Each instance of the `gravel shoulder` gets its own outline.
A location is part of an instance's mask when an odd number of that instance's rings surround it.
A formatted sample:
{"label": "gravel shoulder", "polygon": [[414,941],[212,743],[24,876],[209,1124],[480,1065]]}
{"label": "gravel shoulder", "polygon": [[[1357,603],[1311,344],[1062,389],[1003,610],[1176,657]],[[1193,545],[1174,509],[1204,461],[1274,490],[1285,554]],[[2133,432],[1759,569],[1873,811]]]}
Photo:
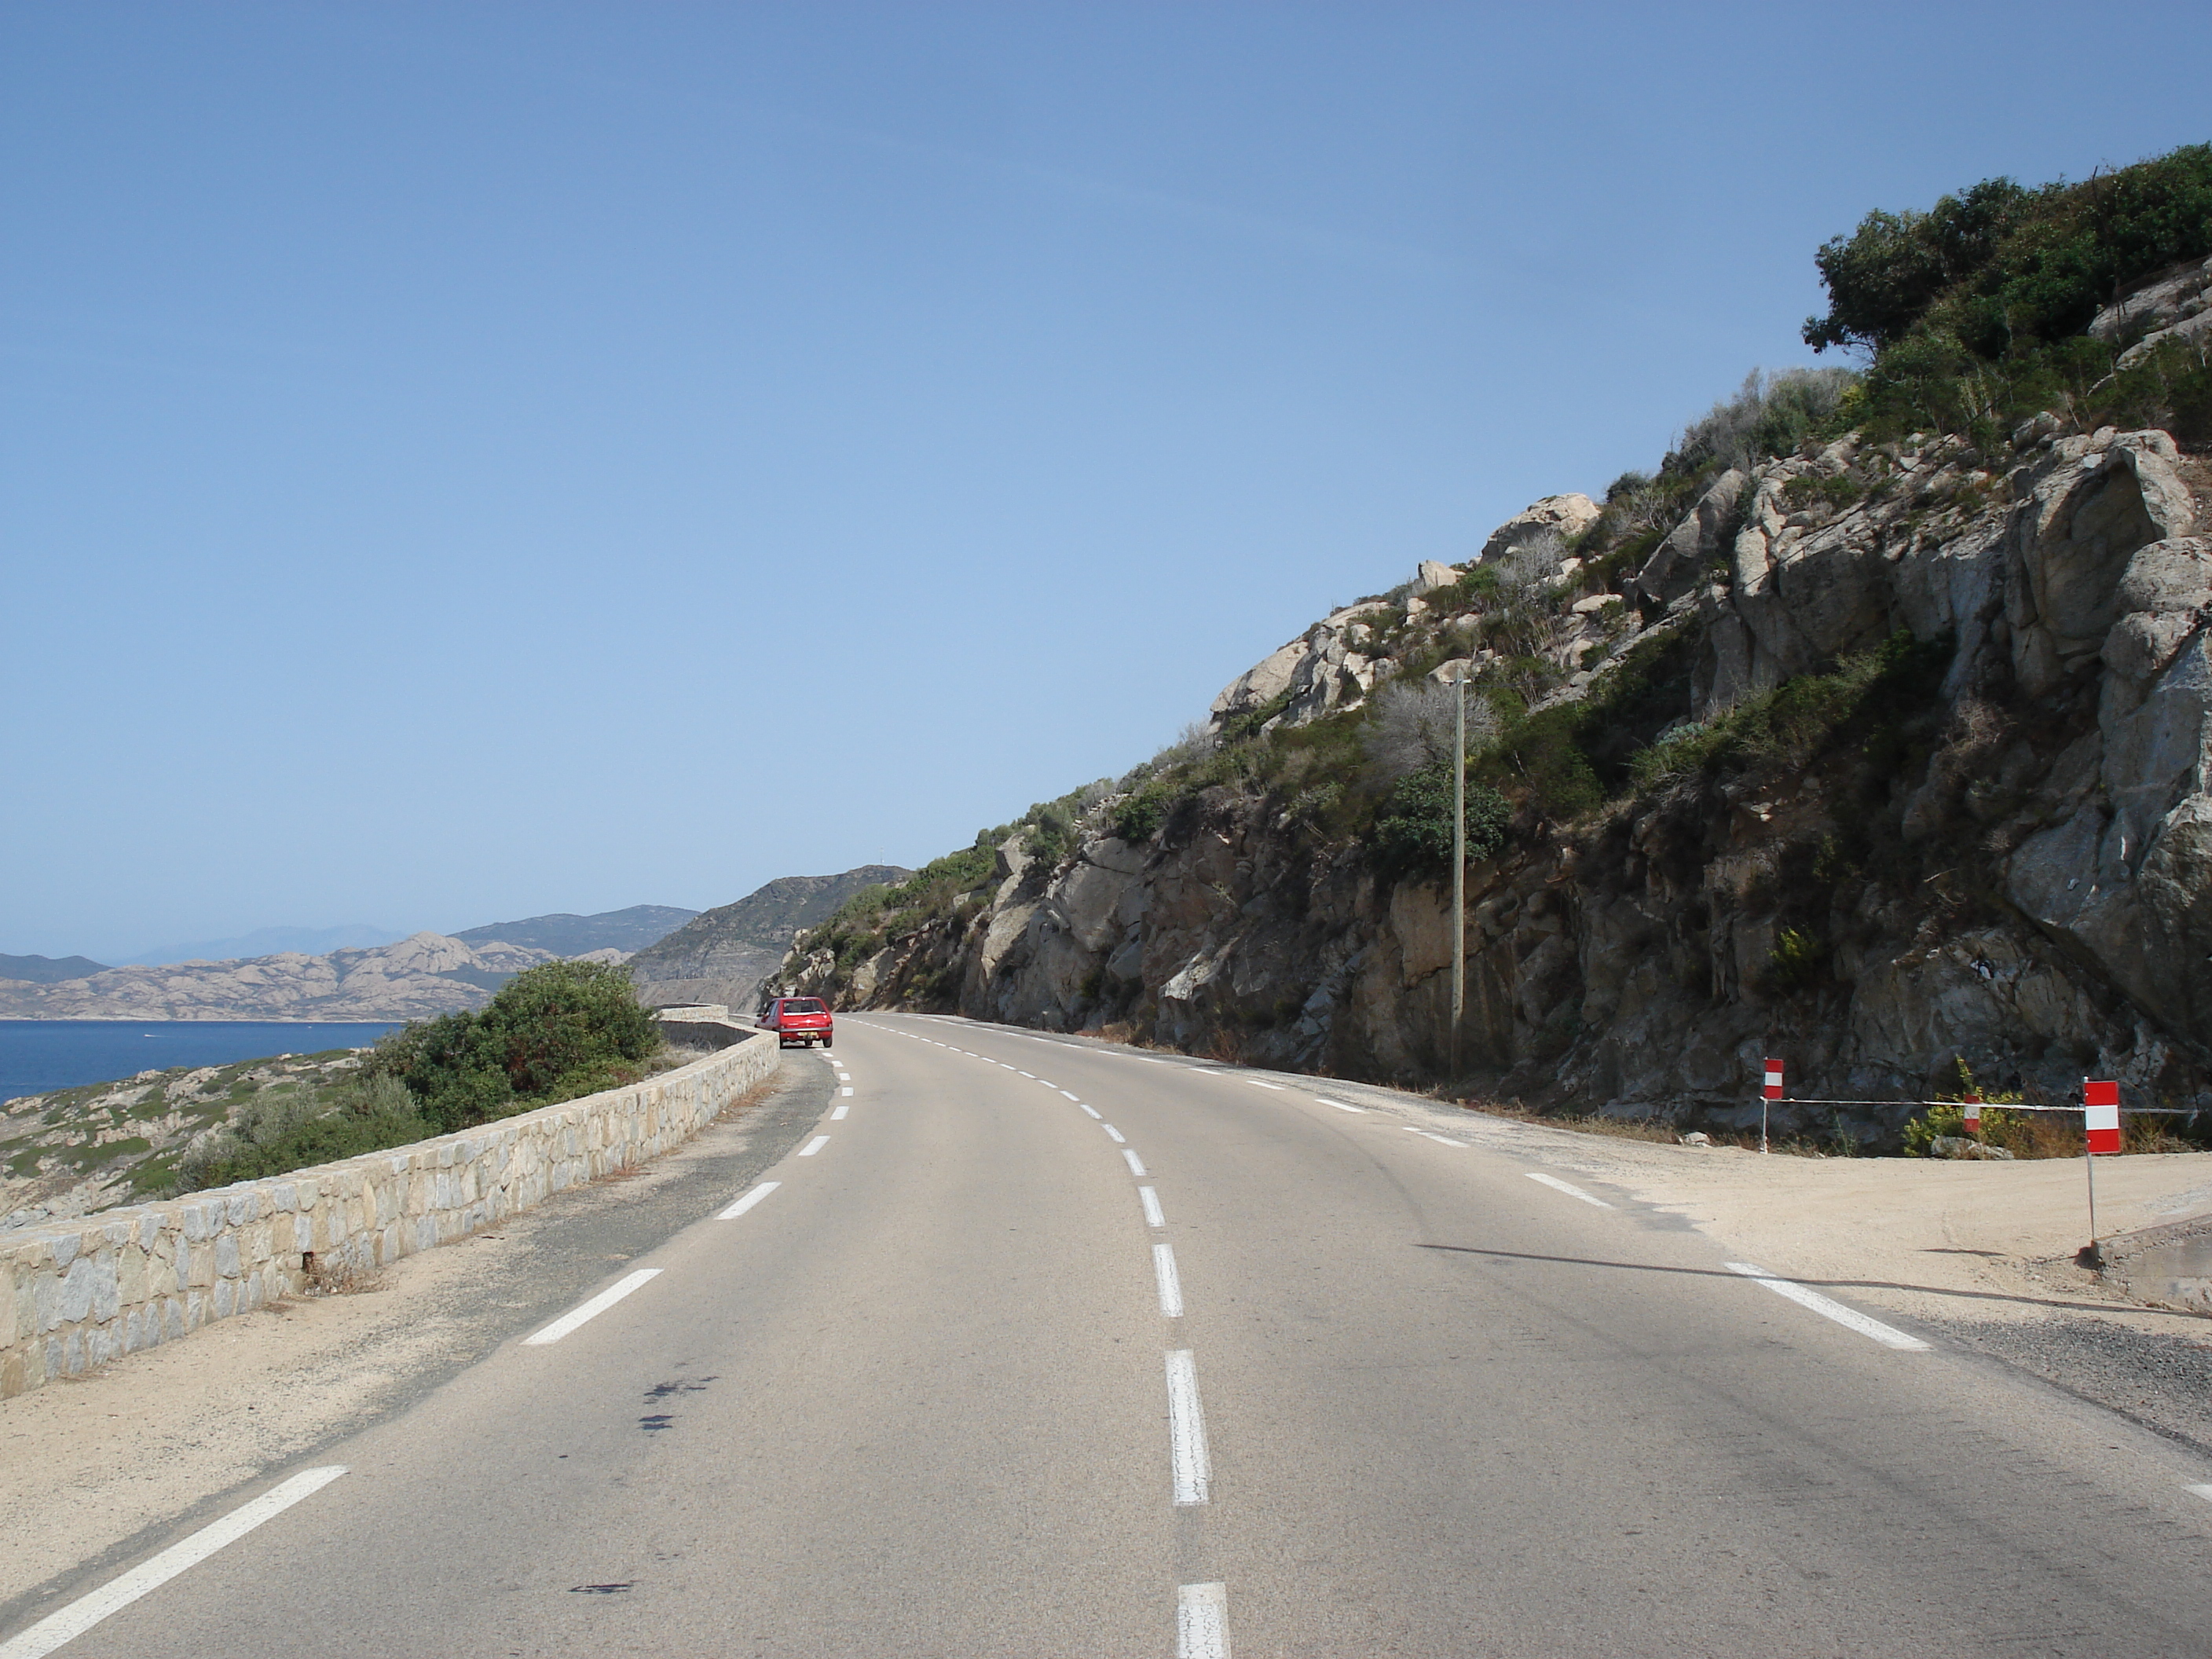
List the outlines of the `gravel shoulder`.
{"label": "gravel shoulder", "polygon": [[368,1285],[347,1293],[295,1301],[221,1322],[191,1337],[25,1395],[0,1406],[0,1509],[40,1522],[17,1528],[0,1559],[0,1629],[41,1616],[179,1527],[229,1509],[238,1492],[378,1421],[400,1414],[447,1378],[574,1304],[629,1261],[714,1210],[789,1152],[825,1110],[835,1091],[830,1066],[811,1052],[786,1054],[777,1073],[684,1146],[645,1167],[559,1194],[490,1232],[407,1258]]}

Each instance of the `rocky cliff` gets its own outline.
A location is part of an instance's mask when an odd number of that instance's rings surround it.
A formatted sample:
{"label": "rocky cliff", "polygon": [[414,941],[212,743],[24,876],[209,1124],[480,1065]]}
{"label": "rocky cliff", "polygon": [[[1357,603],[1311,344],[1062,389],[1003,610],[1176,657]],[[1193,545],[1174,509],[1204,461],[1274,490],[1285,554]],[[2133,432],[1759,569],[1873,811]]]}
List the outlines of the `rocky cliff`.
{"label": "rocky cliff", "polygon": [[552,959],[550,952],[498,942],[477,945],[425,931],[393,945],[313,956],[291,952],[242,960],[112,968],[54,984],[0,979],[0,1018],[86,1019],[362,1021],[410,1019],[482,1006],[504,981],[535,963]]}
{"label": "rocky cliff", "polygon": [[798,932],[821,921],[860,890],[902,879],[913,872],[896,866],[871,865],[830,876],[781,878],[769,883],[737,902],[693,915],[690,921],[630,958],[630,969],[641,1000],[652,1006],[685,1003],[720,1003],[747,1014],[756,985],[780,962]]}
{"label": "rocky cliff", "polygon": [[[2065,1098],[2086,1071],[2122,1077],[2133,1098],[2212,1104],[2212,474],[2161,430],[2075,432],[2046,416],[1986,455],[1954,437],[1869,444],[1856,435],[1622,482],[1606,501],[1553,496],[1503,527],[1467,567],[1427,564],[1396,593],[1336,611],[1228,686],[1203,732],[1152,765],[1033,817],[934,884],[804,936],[782,974],[853,1006],[921,1006],[1054,1029],[1089,1029],[1292,1068],[1413,1081],[1443,1079],[1449,1051],[1449,877],[1389,850],[1413,798],[1375,773],[1390,710],[1464,672],[1476,685],[1476,776],[1498,788],[1511,817],[1469,869],[1463,1084],[1548,1103],[1731,1125],[1753,1116],[1762,1057],[1785,1055],[1794,1096],[1901,1101],[1948,1080],[1960,1057],[1984,1081]],[[1804,1132],[1893,1136],[1902,1111],[1800,1111]]]}

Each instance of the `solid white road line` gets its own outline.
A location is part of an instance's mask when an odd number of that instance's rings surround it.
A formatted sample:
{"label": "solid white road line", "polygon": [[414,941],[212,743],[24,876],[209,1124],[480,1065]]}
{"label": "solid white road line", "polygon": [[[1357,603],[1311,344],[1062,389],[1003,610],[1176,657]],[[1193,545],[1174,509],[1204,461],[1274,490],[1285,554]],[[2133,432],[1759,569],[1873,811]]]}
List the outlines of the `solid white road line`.
{"label": "solid white road line", "polygon": [[1529,1178],[1565,1194],[1597,1207],[1611,1209],[1614,1206],[1583,1190],[1550,1175],[1535,1171],[1525,1171]]}
{"label": "solid white road line", "polygon": [[1190,1350],[1177,1350],[1166,1354],[1166,1373],[1170,1407],[1171,1471],[1175,1504],[1181,1507],[1209,1502],[1211,1472],[1198,1391],[1194,1354]]}
{"label": "solid white road line", "polygon": [[842,1121],[846,1119],[850,1109],[848,1106],[841,1103],[831,1114],[831,1121]]}
{"label": "solid white road line", "polygon": [[798,1155],[801,1157],[811,1157],[817,1154],[828,1142],[830,1137],[825,1133],[816,1137],[805,1146],[802,1148]]}
{"label": "solid white road line", "polygon": [[1118,1144],[1125,1144],[1126,1138],[1113,1126],[1102,1121],[1102,1126],[1109,1137]]}
{"label": "solid white road line", "polygon": [[1180,1318],[1183,1316],[1183,1303],[1177,1269],[1170,1244],[1162,1243],[1154,1244],[1152,1250],[1161,1311],[1165,1317]]}
{"label": "solid white road line", "polygon": [[1369,1109],[1327,1097],[1312,1097],[1317,1103],[1351,1113],[1364,1114]]}
{"label": "solid white road line", "polygon": [[1285,1091],[1285,1086],[1249,1077],[1243,1079],[1255,1086],[1274,1091]]}
{"label": "solid white road line", "polygon": [[0,1659],[42,1659],[94,1626],[195,1565],[347,1473],[346,1466],[324,1466],[303,1471],[101,1587],[64,1607],[0,1645]]}
{"label": "solid white road line", "polygon": [[716,1219],[728,1219],[742,1216],[757,1205],[779,1187],[781,1183],[775,1181],[765,1181],[761,1182],[738,1200],[717,1215]]}
{"label": "solid white road line", "polygon": [[1099,1120],[1102,1116],[1097,1110],[1085,1103],[1078,1102],[1079,1108],[1095,1120]]}
{"label": "solid white road line", "polygon": [[1724,1264],[1729,1270],[1750,1279],[1784,1297],[1893,1349],[1909,1352],[1928,1352],[1930,1345],[1805,1287],[1775,1276],[1751,1264],[1730,1261]]}
{"label": "solid white road line", "polygon": [[1164,1228],[1164,1218],[1155,1189],[1150,1187],[1142,1187],[1138,1189],[1140,1200],[1148,1224],[1155,1228]]}
{"label": "solid white road line", "polygon": [[1139,1178],[1146,1178],[1148,1173],[1139,1157],[1133,1150],[1125,1147],[1122,1155],[1134,1176]]}
{"label": "solid white road line", "polygon": [[1177,1659],[1230,1659],[1231,1650],[1227,1630],[1225,1584],[1218,1582],[1179,1586],[1177,1613]]}
{"label": "solid white road line", "polygon": [[638,1269],[568,1313],[525,1340],[525,1346],[540,1346],[556,1342],[644,1285],[662,1270],[656,1268]]}

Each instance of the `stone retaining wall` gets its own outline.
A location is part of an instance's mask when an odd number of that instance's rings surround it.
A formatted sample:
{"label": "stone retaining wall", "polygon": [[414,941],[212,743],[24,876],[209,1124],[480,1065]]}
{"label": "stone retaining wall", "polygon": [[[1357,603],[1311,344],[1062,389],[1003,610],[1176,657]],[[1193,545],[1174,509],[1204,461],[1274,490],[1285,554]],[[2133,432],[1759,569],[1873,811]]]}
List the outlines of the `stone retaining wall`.
{"label": "stone retaining wall", "polygon": [[728,1024],[708,1032],[688,1022],[678,1041],[727,1042],[709,1056],[638,1085],[532,1110],[482,1127],[297,1172],[11,1233],[0,1244],[0,1400],[134,1351],[183,1336],[211,1321],[302,1292],[318,1269],[371,1269],[480,1231],[562,1189],[649,1159],[685,1141],[778,1065],[775,1036]]}

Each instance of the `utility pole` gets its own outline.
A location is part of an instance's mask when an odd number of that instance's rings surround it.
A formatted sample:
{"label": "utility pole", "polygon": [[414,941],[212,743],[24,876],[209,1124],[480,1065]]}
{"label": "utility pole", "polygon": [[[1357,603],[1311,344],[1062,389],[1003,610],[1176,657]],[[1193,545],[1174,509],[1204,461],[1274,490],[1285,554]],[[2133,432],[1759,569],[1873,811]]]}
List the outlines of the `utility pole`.
{"label": "utility pole", "polygon": [[1455,806],[1453,864],[1453,906],[1454,925],[1449,1037],[1449,1073],[1455,1081],[1460,1074],[1461,1036],[1465,997],[1465,834],[1466,695],[1468,665],[1463,665],[1456,680]]}

